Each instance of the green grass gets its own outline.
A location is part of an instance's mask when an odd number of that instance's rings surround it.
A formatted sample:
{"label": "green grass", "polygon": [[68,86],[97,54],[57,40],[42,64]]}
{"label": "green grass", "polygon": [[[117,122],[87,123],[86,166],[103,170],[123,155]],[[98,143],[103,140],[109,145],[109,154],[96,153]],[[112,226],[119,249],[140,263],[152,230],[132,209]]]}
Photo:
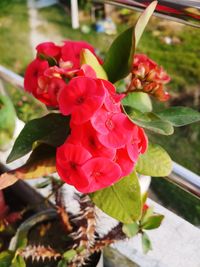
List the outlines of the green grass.
{"label": "green grass", "polygon": [[[32,59],[32,52],[31,47],[29,41],[29,26],[27,4],[27,0],[1,0],[0,3],[0,64],[17,73],[23,76],[25,69],[28,64]],[[24,92],[13,87],[8,85],[5,85],[16,109],[18,117],[24,121],[27,121],[40,115],[43,111],[40,104],[39,104],[29,95],[25,96]]]}
{"label": "green grass", "polygon": [[[40,10],[39,11],[40,16],[44,19],[48,21],[48,25],[46,25],[42,26],[40,30],[42,31],[46,31],[47,32],[53,30],[60,35],[63,36],[63,40],[69,39],[76,40],[84,40],[88,42],[94,46],[99,52],[99,53],[104,55],[111,43],[114,38],[114,36],[109,36],[105,34],[100,33],[100,34],[96,33],[96,32],[92,26],[91,29],[90,33],[86,34],[82,33],[80,29],[74,30],[72,29],[71,24],[70,15],[65,12],[60,6],[54,5],[56,6],[54,6],[50,8],[44,8]],[[87,21],[81,22],[81,25],[90,25],[90,20],[85,20]]]}
{"label": "green grass", "polygon": [[29,29],[27,8],[26,4],[27,0],[1,0],[0,3],[0,64],[3,65],[20,74],[24,74],[25,66],[31,61],[32,55],[31,48],[29,42]]}

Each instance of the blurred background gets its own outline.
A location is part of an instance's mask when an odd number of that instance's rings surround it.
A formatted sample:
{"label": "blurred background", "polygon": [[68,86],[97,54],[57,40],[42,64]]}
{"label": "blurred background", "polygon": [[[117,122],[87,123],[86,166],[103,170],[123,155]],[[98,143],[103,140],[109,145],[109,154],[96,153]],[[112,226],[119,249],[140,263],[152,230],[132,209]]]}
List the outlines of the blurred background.
{"label": "blurred background", "polygon": [[[60,44],[64,40],[68,39],[79,40],[85,40],[92,44],[96,49],[97,54],[103,58],[114,37],[129,26],[127,25],[132,25],[137,18],[139,13],[130,10],[84,0],[78,0],[78,13],[75,13],[72,19],[71,1],[67,0],[0,0],[0,64],[9,69],[23,76],[27,65],[35,56],[34,46],[43,41],[51,41]],[[170,101],[164,104],[154,103],[155,109],[162,109],[163,105],[182,105],[195,108],[200,111],[200,29],[167,20],[153,17],[141,39],[137,52],[146,54],[164,68],[171,77],[171,81],[168,87],[171,97]],[[178,128],[173,136],[166,137],[149,134],[151,140],[162,145],[168,152],[171,156],[173,160],[200,175],[200,124],[196,123],[189,126]],[[151,187],[151,196],[165,206],[195,225],[200,226],[200,205],[198,200],[171,184],[160,178],[154,178]],[[24,122],[44,114],[45,110],[38,102],[21,90],[19,90],[6,83],[6,88],[13,103],[18,117]],[[11,107],[6,111],[9,113],[13,112]],[[0,132],[2,122],[0,117]],[[1,98],[0,100],[0,113],[1,111]]]}

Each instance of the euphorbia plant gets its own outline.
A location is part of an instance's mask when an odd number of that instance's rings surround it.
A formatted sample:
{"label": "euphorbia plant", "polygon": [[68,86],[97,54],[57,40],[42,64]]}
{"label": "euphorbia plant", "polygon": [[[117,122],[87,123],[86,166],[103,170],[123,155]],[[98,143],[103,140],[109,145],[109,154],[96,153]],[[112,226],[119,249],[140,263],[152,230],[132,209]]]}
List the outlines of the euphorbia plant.
{"label": "euphorbia plant", "polygon": [[[49,115],[28,122],[18,137],[8,158],[8,162],[14,161],[32,151],[29,159],[25,165],[2,175],[0,181],[0,189],[8,186],[20,179],[36,178],[40,176],[49,175],[57,171],[61,180],[77,189],[82,203],[88,203],[88,211],[84,206],[84,211],[79,218],[85,217],[88,221],[87,227],[79,227],[77,239],[75,233],[70,234],[76,240],[84,236],[81,242],[64,256],[60,255],[61,259],[60,264],[76,264],[68,266],[79,266],[83,261],[78,262],[79,256],[88,257],[90,253],[99,250],[118,239],[124,239],[141,232],[145,251],[151,247],[145,230],[158,228],[164,216],[155,213],[145,203],[145,195],[141,195],[138,175],[159,176],[166,176],[170,174],[172,167],[172,161],[164,149],[156,144],[149,143],[145,130],[147,129],[159,134],[168,135],[173,134],[173,127],[179,126],[200,120],[199,113],[188,108],[180,107],[172,107],[156,113],[152,112],[151,96],[160,101],[167,101],[169,96],[164,87],[170,79],[167,73],[159,66],[145,55],[135,55],[135,50],[144,29],[156,6],[157,2],[152,2],[139,18],[135,25],[119,35],[114,41],[107,53],[104,61],[96,56],[94,48],[86,42],[65,41],[63,45],[57,45],[52,42],[48,42],[38,45],[36,58],[26,69],[24,85],[27,90],[48,107]],[[117,228],[119,236],[111,230],[107,235],[100,237],[96,231],[95,206],[113,218],[119,221]],[[129,82],[119,94],[116,82],[130,75]],[[59,210],[66,225],[70,225],[67,215]],[[22,256],[27,252],[21,248],[18,254]],[[72,231],[74,227],[70,226],[67,231]],[[66,255],[74,255],[69,259]]]}

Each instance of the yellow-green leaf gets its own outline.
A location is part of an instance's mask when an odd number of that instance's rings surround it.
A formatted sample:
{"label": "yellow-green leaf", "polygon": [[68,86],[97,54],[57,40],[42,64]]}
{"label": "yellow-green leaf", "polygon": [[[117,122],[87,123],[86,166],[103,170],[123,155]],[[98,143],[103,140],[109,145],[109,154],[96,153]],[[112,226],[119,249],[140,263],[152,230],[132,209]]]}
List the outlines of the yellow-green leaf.
{"label": "yellow-green leaf", "polygon": [[138,44],[146,26],[148,24],[149,20],[151,17],[155,9],[158,2],[157,1],[153,1],[144,11],[138,19],[136,25],[135,24],[134,35],[134,44],[136,48]]}
{"label": "yellow-green leaf", "polygon": [[149,252],[149,250],[152,250],[152,247],[151,242],[148,236],[144,231],[142,234],[142,245],[143,251],[145,254]]}
{"label": "yellow-green leaf", "polygon": [[172,169],[172,161],[167,152],[160,146],[156,144],[149,143],[147,152],[145,154],[141,155],[140,156],[136,166],[136,171],[141,174],[146,175],[158,177],[168,176],[171,173]]}
{"label": "yellow-green leaf", "polygon": [[137,220],[140,216],[142,207],[140,189],[138,178],[135,172],[126,177],[121,179],[120,181],[113,185],[109,187],[102,190],[97,191],[91,194],[90,195],[95,205],[101,209],[106,213],[112,217],[124,223],[128,224],[132,223]]}
{"label": "yellow-green leaf", "polygon": [[101,64],[100,64],[98,60],[95,56],[91,51],[87,49],[83,49],[81,55],[81,65],[86,64],[92,67],[96,73],[97,77],[102,79],[107,80],[108,78],[106,73]]}

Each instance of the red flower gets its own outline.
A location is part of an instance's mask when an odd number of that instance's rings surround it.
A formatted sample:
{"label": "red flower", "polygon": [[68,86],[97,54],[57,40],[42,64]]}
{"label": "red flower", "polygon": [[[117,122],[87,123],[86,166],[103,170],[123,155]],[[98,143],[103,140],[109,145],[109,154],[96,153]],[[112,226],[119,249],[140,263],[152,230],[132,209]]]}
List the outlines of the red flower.
{"label": "red flower", "polygon": [[53,43],[54,42],[46,42],[39,44],[36,48],[37,52],[37,56],[40,57],[40,55],[42,55],[48,57],[52,57],[57,60],[61,57],[60,56],[61,48]]}
{"label": "red flower", "polygon": [[90,122],[87,122],[87,123],[79,125],[73,125],[73,127],[71,123],[71,135],[68,139],[68,143],[78,144],[82,145],[85,148],[91,153],[93,157],[104,157],[108,158],[113,159],[116,153],[116,150],[112,148],[108,148],[102,145],[99,141],[97,136],[97,132],[95,130],[92,126]]}
{"label": "red flower", "polygon": [[65,89],[61,91],[59,98],[59,107],[62,114],[67,115],[71,114],[73,123],[76,124],[80,124],[88,121],[98,109],[102,106],[105,96],[105,91],[103,87],[96,80],[86,77],[76,77],[69,82]]}
{"label": "red flower", "polygon": [[148,204],[145,203],[143,206],[142,211],[144,213],[147,211],[149,207]]}
{"label": "red flower", "polygon": [[94,158],[87,161],[82,167],[82,169],[90,182],[88,186],[88,187],[81,191],[81,190],[79,191],[86,193],[93,192],[104,188],[109,186],[118,181],[121,177],[121,170],[118,164],[115,163],[109,159],[101,157],[97,158]]}
{"label": "red flower", "polygon": [[134,56],[134,62],[132,72],[132,79],[131,84],[128,90],[129,91],[142,91],[147,93],[153,96],[159,100],[160,101],[165,101],[169,99],[169,95],[164,89],[164,85],[168,83],[170,80],[170,78],[163,68],[157,65],[153,60],[149,59],[146,55],[140,54]]}
{"label": "red flower", "polygon": [[44,71],[49,67],[48,61],[36,59],[30,63],[27,68],[25,73],[24,82],[24,86],[25,90],[26,90],[31,93],[37,98],[36,89],[37,91],[38,80],[39,76],[43,75]]}
{"label": "red flower", "polygon": [[[52,95],[52,84],[50,79],[55,78],[60,78],[66,83],[70,80],[76,76],[85,76],[93,78],[96,78],[96,74],[94,70],[89,66],[84,64],[80,70],[80,54],[82,49],[86,48],[90,50],[94,55],[95,53],[94,48],[89,44],[83,41],[78,42],[70,41],[65,41],[64,45],[60,46],[55,45],[53,42],[45,42],[40,44],[36,47],[37,51],[37,57],[27,68],[25,75],[24,85],[25,89],[34,95],[38,99],[46,105],[51,106],[57,107],[58,105],[57,100],[54,93]],[[53,89],[54,92],[56,91],[57,96],[57,89],[59,89],[58,83],[56,83],[56,90]],[[61,86],[62,82],[59,82]],[[40,84],[38,88],[38,83]],[[54,88],[55,83],[53,83]]]}
{"label": "red flower", "polygon": [[106,95],[104,104],[106,109],[111,112],[117,113],[121,112],[121,101],[124,96],[123,94],[117,94],[114,86],[111,82],[103,80],[101,80],[102,83],[105,88],[106,92]]}
{"label": "red flower", "polygon": [[[126,148],[120,148],[122,149],[118,149],[116,154],[115,161],[120,167],[122,171],[122,172],[121,176],[124,177],[130,174],[132,171],[134,167],[136,161],[131,159],[128,153]],[[136,148],[135,153],[137,154],[137,158],[139,154],[137,149]]]}
{"label": "red flower", "polygon": [[34,93],[38,100],[39,100],[48,106],[57,107],[58,105],[58,96],[61,90],[65,88],[66,87],[66,83],[60,78],[56,78],[56,77],[49,78],[45,76],[40,76],[38,80],[38,84],[37,89]]}
{"label": "red flower", "polygon": [[89,183],[88,179],[82,170],[81,167],[85,162],[91,158],[91,155],[86,149],[79,145],[70,144],[67,142],[61,146],[57,149],[56,158],[56,166],[58,173],[63,180],[67,182],[67,183],[75,186],[78,190],[81,188],[88,187]]}
{"label": "red flower", "polygon": [[125,114],[121,113],[112,113],[107,111],[103,108],[102,108],[92,117],[91,121],[93,126],[96,130],[98,133],[98,138],[101,143],[105,146],[111,148],[119,148],[123,147],[126,143],[130,141],[131,137],[131,134],[133,127],[134,124],[129,120]]}
{"label": "red flower", "polygon": [[80,69],[79,71],[78,69],[77,76],[83,76],[96,79],[97,78],[96,73],[92,67],[86,64],[83,64]]}
{"label": "red flower", "polygon": [[95,52],[93,47],[88,43],[84,41],[65,41],[64,44],[61,49],[61,60],[70,65],[69,69],[79,69],[80,67],[80,54],[83,48],[89,49],[95,56]]}
{"label": "red flower", "polygon": [[129,156],[133,162],[136,162],[138,158],[139,154],[143,154],[146,152],[148,145],[148,140],[146,135],[143,129],[135,125],[135,127],[133,127],[132,135],[130,143],[127,144],[127,149]]}

